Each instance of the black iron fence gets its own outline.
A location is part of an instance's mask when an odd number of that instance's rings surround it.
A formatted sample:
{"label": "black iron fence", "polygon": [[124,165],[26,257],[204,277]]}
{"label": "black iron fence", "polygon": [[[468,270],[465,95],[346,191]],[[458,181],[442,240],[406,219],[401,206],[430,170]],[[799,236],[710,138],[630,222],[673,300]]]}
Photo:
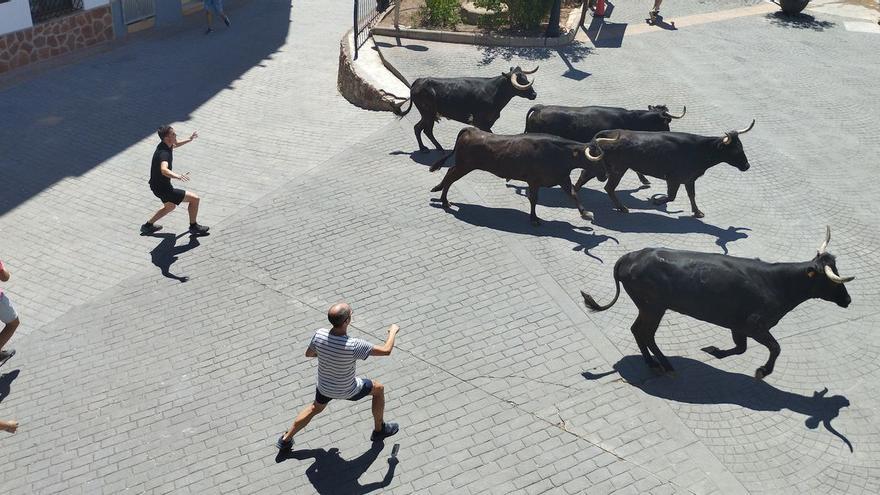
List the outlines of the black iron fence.
{"label": "black iron fence", "polygon": [[395,0],[354,0],[354,34],[355,48],[354,59],[357,58],[359,48],[366,40],[369,36],[371,28],[381,14],[394,4]]}
{"label": "black iron fence", "polygon": [[76,11],[83,9],[83,0],[29,0],[32,19],[34,24],[46,21]]}

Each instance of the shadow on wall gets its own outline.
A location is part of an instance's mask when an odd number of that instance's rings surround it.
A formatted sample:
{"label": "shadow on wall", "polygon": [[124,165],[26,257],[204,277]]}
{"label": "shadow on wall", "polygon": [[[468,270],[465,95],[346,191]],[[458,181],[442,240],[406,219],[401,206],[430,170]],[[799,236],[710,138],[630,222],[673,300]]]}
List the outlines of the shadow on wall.
{"label": "shadow on wall", "polygon": [[[849,399],[840,395],[827,396],[828,388],[814,392],[810,397],[781,390],[764,381],[755,380],[752,376],[725,371],[696,360],[679,357],[669,357],[670,362],[678,371],[677,377],[657,376],[650,372],[642,357],[633,355],[622,358],[614,367],[624,381],[650,395],[664,399],[689,404],[732,404],[756,411],[781,411],[786,409],[806,417],[804,424],[808,429],[815,429],[821,424],[831,433],[841,439],[852,453],[853,447],[848,438],[833,428],[831,421],[839,415],[841,409],[850,406]],[[589,380],[595,380],[614,372],[599,373],[583,372],[583,376]]]}
{"label": "shadow on wall", "polygon": [[341,494],[362,495],[389,486],[394,476],[397,463],[397,458],[391,457],[388,461],[388,470],[382,480],[362,485],[358,480],[369,468],[384,448],[384,442],[373,442],[371,448],[358,457],[351,460],[346,460],[341,457],[339,449],[333,448],[326,450],[322,448],[293,451],[286,455],[279,453],[275,460],[279,463],[289,459],[303,460],[313,458],[314,462],[307,469],[305,473],[317,493],[322,494]]}
{"label": "shadow on wall", "polygon": [[[154,136],[158,125],[189,120],[194,111],[274,53],[285,43],[290,29],[290,0],[241,1],[228,3],[235,25],[228,31],[220,29],[210,36],[203,35],[204,16],[187,16],[183,30],[158,30],[139,36],[136,42],[66,67],[58,68],[39,78],[0,91],[0,113],[4,121],[0,133],[3,150],[0,154],[0,216],[67,177],[82,176],[96,166],[149,136]],[[142,161],[145,189],[149,158],[147,154]]]}

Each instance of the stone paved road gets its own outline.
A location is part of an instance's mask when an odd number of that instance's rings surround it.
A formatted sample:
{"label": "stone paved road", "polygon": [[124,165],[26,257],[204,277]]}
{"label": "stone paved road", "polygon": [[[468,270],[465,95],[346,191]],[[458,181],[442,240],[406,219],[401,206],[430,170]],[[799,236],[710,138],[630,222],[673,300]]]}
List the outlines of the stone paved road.
{"label": "stone paved road", "polygon": [[[878,493],[880,473],[875,323],[879,323],[873,171],[879,146],[871,134],[878,110],[875,38],[843,30],[844,19],[823,14],[802,29],[762,15],[624,38],[620,48],[594,48],[589,41],[560,51],[487,49],[411,41],[384,53],[411,80],[421,75],[494,74],[512,65],[542,64],[537,89],[541,103],[598,103],[640,107],[661,101],[690,112],[675,129],[714,134],[759,120],[743,141],[753,166],[744,174],[722,164],[699,181],[698,198],[707,215],[703,222],[688,218],[686,200],[659,212],[647,202],[662,186],[636,191],[633,177],[624,185],[631,214],[618,215],[593,184],[580,193],[597,222],[587,225],[558,190],[543,191],[538,210],[546,225],[532,229],[522,188],[485,174],[471,174],[451,189],[452,214],[431,206],[429,189],[443,176],[425,170],[440,154],[414,155],[413,120],[353,109],[333,90],[339,30],[318,28],[318,17],[345,26],[349,8],[261,1],[235,4],[235,30],[207,39],[193,29],[134,40],[108,53],[0,92],[0,106],[31,127],[23,139],[8,125],[0,131],[15,153],[2,166],[22,187],[1,183],[0,250],[15,272],[8,286],[30,328],[12,341],[20,353],[2,368],[0,415],[23,421],[19,433],[0,437],[0,490],[4,493],[364,493],[369,490],[397,493]],[[576,298],[583,287],[604,301],[612,297],[611,265],[622,253],[652,244],[787,261],[812,257],[826,223],[833,225],[832,249],[843,272],[857,274],[849,309],[814,300],[793,311],[774,331],[784,348],[775,373],[762,384],[750,377],[767,352],[754,344],[747,354],[716,362],[698,350],[705,345],[727,345],[727,332],[678,315],[667,315],[657,340],[680,370],[676,379],[648,377],[627,329],[635,313],[626,297],[607,313],[587,314]],[[398,350],[388,359],[369,359],[359,370],[388,384],[388,416],[402,423],[403,432],[385,445],[369,445],[369,406],[335,402],[297,438],[297,458],[276,464],[272,444],[314,389],[314,363],[301,355],[328,305],[341,298],[354,304],[354,333],[379,342],[389,322],[401,324]],[[152,203],[143,185],[155,119],[199,129],[204,138],[178,152],[194,169],[214,233],[172,259],[167,239],[139,238],[132,232]],[[495,131],[518,133],[530,102],[514,99]],[[687,15],[755,4],[720,0],[701,4]],[[437,138],[450,146],[460,125],[442,121]],[[155,264],[190,279],[185,284],[166,278]],[[397,467],[385,462],[394,443],[401,445]],[[158,77],[169,62],[180,83]],[[169,231],[183,229],[184,214],[175,212]],[[614,17],[639,16],[622,3]],[[96,190],[108,196],[108,206],[91,200]],[[172,110],[152,102],[170,94]],[[160,56],[172,47],[180,58]]]}

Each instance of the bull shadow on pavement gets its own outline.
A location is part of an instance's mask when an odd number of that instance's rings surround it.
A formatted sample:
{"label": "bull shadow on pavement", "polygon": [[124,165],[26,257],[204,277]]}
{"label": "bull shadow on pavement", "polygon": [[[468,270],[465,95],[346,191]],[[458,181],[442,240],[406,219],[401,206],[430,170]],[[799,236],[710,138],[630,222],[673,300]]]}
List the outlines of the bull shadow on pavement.
{"label": "bull shadow on pavement", "polygon": [[[536,227],[531,225],[527,202],[525,204],[526,211],[507,208],[501,208],[456,202],[452,202],[452,209],[446,210],[458,219],[472,225],[510,233],[540,237],[553,237],[568,241],[574,244],[573,251],[580,251],[604,264],[602,259],[590,253],[590,250],[609,239],[618,242],[615,238],[595,233],[591,227],[579,227],[564,221],[551,220],[540,216],[542,212],[538,211],[542,224]],[[442,209],[438,198],[433,198],[431,206]],[[583,220],[584,224],[588,224],[588,220]],[[544,212],[545,216],[551,212]]]}
{"label": "bull shadow on pavement", "polygon": [[322,448],[312,449],[296,450],[286,454],[279,453],[275,461],[279,463],[291,459],[303,460],[310,459],[315,459],[305,473],[317,493],[322,494],[354,494],[359,495],[369,493],[389,486],[394,476],[397,463],[397,459],[393,457],[388,460],[388,470],[381,481],[373,482],[361,485],[359,478],[369,469],[384,448],[384,442],[372,442],[371,448],[359,456],[350,460],[346,460],[341,457],[339,449],[333,448],[326,450]]}
{"label": "bull shadow on pavement", "polygon": [[[163,240],[150,252],[152,263],[159,268],[163,276],[183,283],[188,281],[190,277],[174,275],[170,271],[171,265],[177,261],[179,255],[195,248],[200,245],[197,235],[186,233],[181,234],[167,233],[161,234],[154,234],[150,236],[160,238]],[[177,240],[186,235],[190,235],[188,243],[181,245],[176,245]]]}
{"label": "bull shadow on pavement", "polygon": [[[417,150],[410,152],[399,150],[390,152],[389,155],[408,155],[412,161],[425,167],[429,167],[451,152],[453,150],[439,150],[431,149],[427,152],[422,152],[417,149]],[[444,163],[442,168],[448,168],[454,164],[454,157],[452,157]]]}
{"label": "bull shadow on pavement", "polygon": [[806,29],[810,29],[816,31],[822,31],[836,26],[836,23],[830,21],[818,20],[812,15],[801,13],[793,15],[784,14],[781,10],[765,15],[772,25],[783,28]]}
{"label": "bull shadow on pavement", "polygon": [[[680,357],[667,357],[678,372],[675,377],[653,375],[640,354],[622,357],[613,367],[624,381],[650,395],[663,399],[689,404],[707,405],[720,404],[733,404],[756,411],[767,412],[787,410],[805,417],[804,424],[808,429],[816,429],[821,423],[827,431],[840,439],[852,453],[853,447],[849,439],[832,426],[831,421],[839,416],[841,409],[850,406],[850,401],[843,395],[827,396],[827,387],[810,395],[801,395],[776,388],[767,381],[773,379],[772,375],[765,380],[757,380],[749,375],[721,370],[711,365],[697,360]],[[596,380],[610,374],[585,372],[581,374],[588,380]]]}
{"label": "bull shadow on pavement", "polygon": [[1,375],[0,376],[0,402],[2,402],[6,397],[10,395],[11,389],[11,384],[18,376],[20,372],[19,368],[12,371]]}

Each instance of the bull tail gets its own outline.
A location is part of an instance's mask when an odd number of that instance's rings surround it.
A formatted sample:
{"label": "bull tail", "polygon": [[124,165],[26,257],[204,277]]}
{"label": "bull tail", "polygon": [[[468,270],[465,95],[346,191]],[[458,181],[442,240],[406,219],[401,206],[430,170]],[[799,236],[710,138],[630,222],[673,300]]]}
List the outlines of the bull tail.
{"label": "bull tail", "polygon": [[[454,154],[454,150],[447,154],[439,160],[430,166],[429,172],[435,172],[440,169],[445,162]],[[439,191],[441,187],[439,185],[432,190],[432,192]]]}
{"label": "bull tail", "polygon": [[[435,172],[440,169],[445,162],[454,154],[458,148],[459,142],[462,135],[468,128],[463,128],[459,133],[456,138],[455,144],[452,151],[429,167],[429,172]],[[436,192],[442,189],[442,183],[437,186],[430,191]]]}
{"label": "bull tail", "polygon": [[534,105],[528,110],[526,118],[526,123],[525,132],[529,132],[529,121],[531,114],[543,108],[543,105]]}
{"label": "bull tail", "polygon": [[[383,90],[379,89],[380,96],[390,104],[392,108],[392,112],[400,118],[401,118],[408,114],[412,107],[412,98],[403,98]],[[409,100],[409,107],[405,111],[401,111],[402,107]]]}
{"label": "bull tail", "polygon": [[597,312],[606,310],[613,306],[618,300],[620,293],[620,287],[619,272],[620,260],[615,265],[613,273],[616,287],[616,292],[614,297],[611,302],[604,306],[600,305],[589,295],[583,291],[580,292],[584,300],[585,305],[592,311]]}

